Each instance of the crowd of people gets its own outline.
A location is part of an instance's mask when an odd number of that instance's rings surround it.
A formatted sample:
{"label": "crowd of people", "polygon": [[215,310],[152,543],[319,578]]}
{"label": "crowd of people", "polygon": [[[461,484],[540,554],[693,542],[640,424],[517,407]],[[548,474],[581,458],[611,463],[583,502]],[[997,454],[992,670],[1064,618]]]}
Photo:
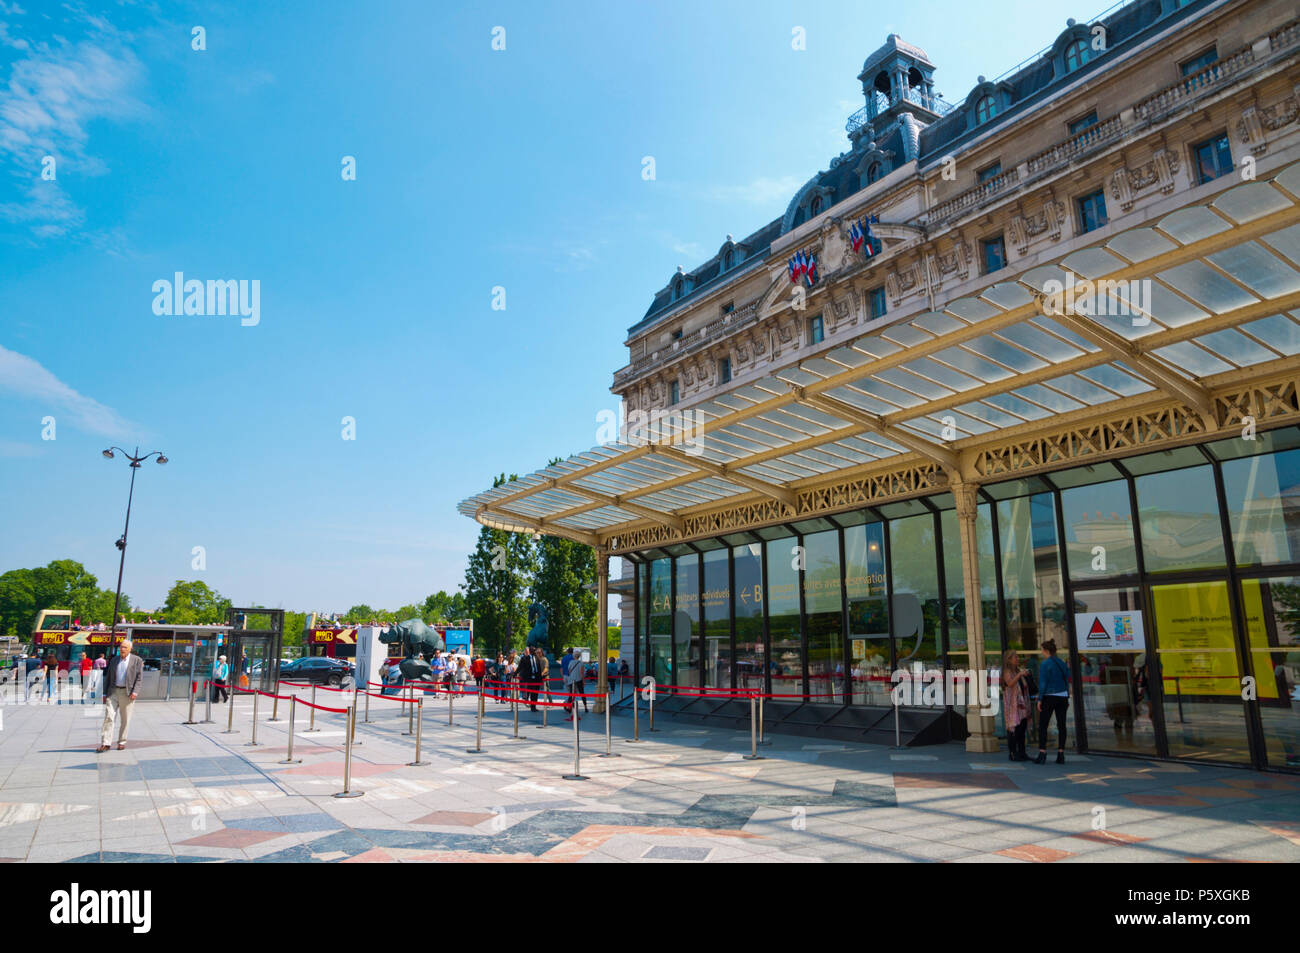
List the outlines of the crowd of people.
{"label": "crowd of people", "polygon": [[[418,659],[427,662],[433,674],[431,682],[452,691],[463,691],[471,679],[480,690],[495,698],[497,704],[507,704],[507,695],[515,695],[534,712],[542,695],[549,703],[557,694],[564,698],[583,695],[586,680],[596,677],[595,665],[583,662],[579,648],[570,647],[557,662],[558,676],[553,676],[551,661],[541,647],[528,647],[521,651],[498,652],[494,660],[481,655],[473,657],[434,650],[431,659],[419,654]],[[397,694],[403,681],[399,659],[383,663],[379,671],[384,694]],[[629,676],[627,661],[612,658],[607,661],[606,674],[611,683],[620,676]],[[562,686],[559,692],[552,690],[552,682],[558,678]],[[588,710],[587,699],[581,698],[584,711]],[[572,718],[570,706],[566,704],[565,709]]]}

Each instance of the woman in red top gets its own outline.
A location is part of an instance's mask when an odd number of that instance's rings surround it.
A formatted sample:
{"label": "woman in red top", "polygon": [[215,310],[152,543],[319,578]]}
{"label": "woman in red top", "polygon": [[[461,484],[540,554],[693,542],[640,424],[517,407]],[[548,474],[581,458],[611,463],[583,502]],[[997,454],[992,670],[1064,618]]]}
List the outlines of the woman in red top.
{"label": "woman in red top", "polygon": [[92,667],[92,662],[88,654],[83,653],[80,663],[80,674],[82,694],[82,704],[85,704],[86,698],[89,691],[90,681],[90,674]]}
{"label": "woman in red top", "polygon": [[484,681],[486,673],[486,660],[481,656],[474,659],[471,666],[471,672],[481,693],[484,686]]}

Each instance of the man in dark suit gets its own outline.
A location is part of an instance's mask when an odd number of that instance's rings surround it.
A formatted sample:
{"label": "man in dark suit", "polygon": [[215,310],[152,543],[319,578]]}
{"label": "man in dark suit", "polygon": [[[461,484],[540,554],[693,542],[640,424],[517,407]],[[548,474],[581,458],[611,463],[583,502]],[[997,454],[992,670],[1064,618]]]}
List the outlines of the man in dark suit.
{"label": "man in dark suit", "polygon": [[529,705],[530,710],[536,711],[536,704],[538,693],[538,688],[536,684],[538,677],[538,672],[532,652],[526,649],[519,663],[517,674],[523,701]]}
{"label": "man in dark suit", "polygon": [[101,732],[101,744],[96,751],[101,752],[109,750],[115,720],[120,716],[120,725],[117,743],[117,750],[125,749],[132,705],[138,696],[143,674],[143,660],[132,653],[133,643],[128,639],[121,643],[119,656],[109,661],[105,671],[104,682],[105,714]]}

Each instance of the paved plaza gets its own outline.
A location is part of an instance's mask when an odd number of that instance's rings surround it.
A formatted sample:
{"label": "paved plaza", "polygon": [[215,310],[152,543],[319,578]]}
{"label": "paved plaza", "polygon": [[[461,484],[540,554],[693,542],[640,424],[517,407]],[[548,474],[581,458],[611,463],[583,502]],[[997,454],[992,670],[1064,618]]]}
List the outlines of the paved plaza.
{"label": "paved plaza", "polygon": [[[615,758],[604,758],[603,716],[582,720],[582,782],[561,778],[573,769],[572,728],[558,711],[544,730],[537,714],[521,714],[522,741],[512,740],[509,707],[488,703],[482,754],[466,753],[475,740],[473,699],[459,701],[449,729],[446,702],[431,698],[425,709],[423,767],[410,767],[415,748],[395,702],[372,700],[372,723],[359,725],[351,785],[365,795],[341,800],[344,728],[340,715],[324,715],[310,734],[300,707],[294,753],[302,763],[284,766],[288,721],[258,725],[260,747],[248,747],[251,703],[240,696],[233,723],[240,733],[225,735],[227,709],[213,705],[214,724],[185,725],[185,702],[138,702],[128,750],[96,754],[101,709],[96,706],[4,705],[0,739],[0,859],[17,862],[168,861],[366,862],[371,861],[832,861],[1075,862],[1300,861],[1300,779],[1239,769],[1075,755],[1065,765],[1010,763],[1004,754],[970,755],[959,744],[904,750],[773,734],[761,760],[747,760],[749,733],[667,721],[632,745],[630,717],[613,717]],[[322,693],[320,702],[335,705],[339,696]]]}

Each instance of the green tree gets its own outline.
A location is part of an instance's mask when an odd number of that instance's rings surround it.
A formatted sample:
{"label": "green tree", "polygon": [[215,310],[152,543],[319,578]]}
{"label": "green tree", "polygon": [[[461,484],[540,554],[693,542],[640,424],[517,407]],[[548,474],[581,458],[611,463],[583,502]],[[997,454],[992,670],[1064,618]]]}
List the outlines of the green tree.
{"label": "green tree", "polygon": [[464,593],[459,591],[451,594],[441,590],[426,597],[421,614],[427,624],[450,623],[467,617],[466,597]]}
{"label": "green tree", "polygon": [[[32,632],[37,614],[40,610],[54,608],[68,609],[85,624],[111,621],[114,591],[99,589],[96,577],[85,570],[83,565],[76,560],[53,560],[48,566],[34,569],[15,569],[0,575],[0,634],[27,636]],[[129,598],[123,594],[123,608],[129,607]]]}
{"label": "green tree", "polygon": [[348,624],[353,625],[364,624],[368,622],[379,614],[373,608],[366,604],[359,604],[352,607],[344,614],[343,621]]}
{"label": "green tree", "polygon": [[551,647],[557,653],[572,645],[596,646],[597,597],[586,586],[596,583],[596,558],[592,548],[584,544],[558,537],[544,536],[537,545],[539,566],[532,584],[532,598],[547,607],[549,615],[549,634]]}
{"label": "green tree", "polygon": [[168,593],[161,611],[164,618],[170,623],[204,625],[221,624],[225,622],[232,602],[200,581],[177,580]]}
{"label": "green tree", "polygon": [[[476,641],[484,653],[489,654],[522,646],[527,633],[527,595],[529,583],[537,568],[536,546],[529,535],[482,527],[475,549],[469,558],[464,586],[465,615],[474,620]],[[518,477],[501,475],[494,479],[493,486],[500,486]]]}
{"label": "green tree", "polygon": [[423,610],[421,606],[410,604],[398,608],[393,614],[393,621],[402,622],[414,618],[423,619]]}

